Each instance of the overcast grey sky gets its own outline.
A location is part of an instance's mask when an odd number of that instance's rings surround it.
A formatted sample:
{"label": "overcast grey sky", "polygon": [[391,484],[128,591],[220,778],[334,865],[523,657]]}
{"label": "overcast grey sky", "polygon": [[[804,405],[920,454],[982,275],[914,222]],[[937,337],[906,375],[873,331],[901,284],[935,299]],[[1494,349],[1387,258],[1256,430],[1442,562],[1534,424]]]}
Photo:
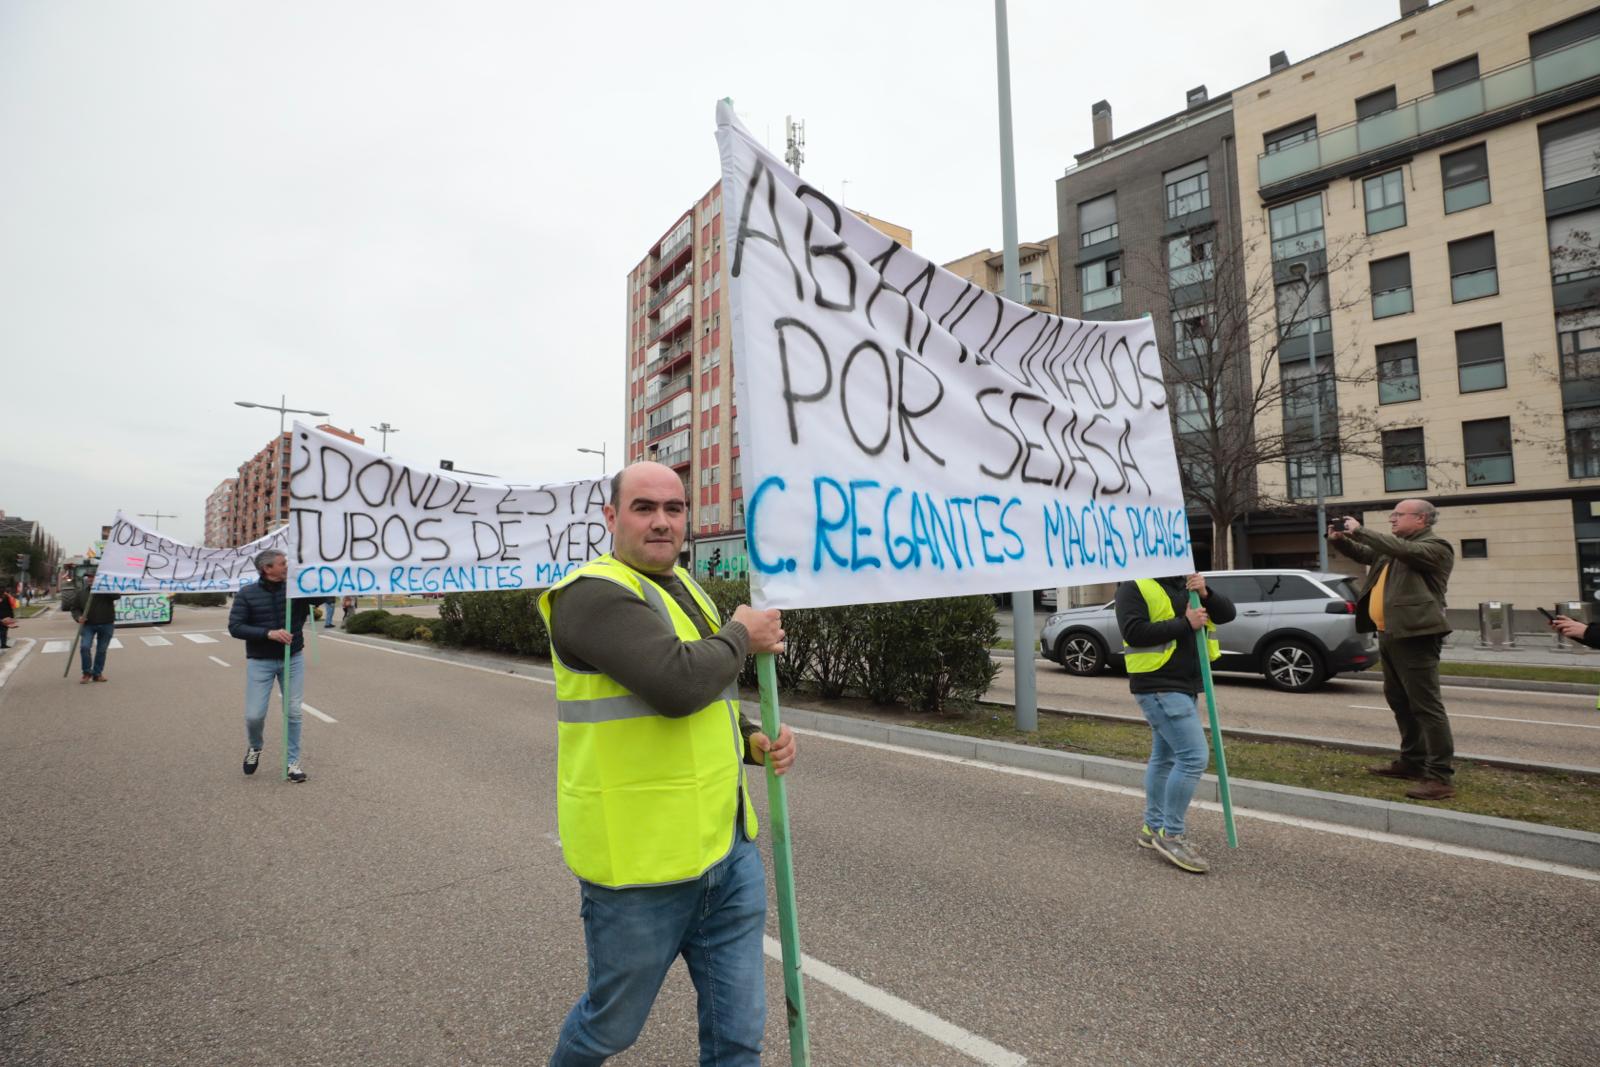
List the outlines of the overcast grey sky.
{"label": "overcast grey sky", "polygon": [[[277,417],[231,403],[287,397],[361,433],[385,419],[402,429],[389,443],[395,457],[545,481],[594,474],[599,461],[576,447],[622,448],[625,275],[685,207],[718,177],[713,105],[730,95],[747,127],[781,147],[785,114],[806,121],[808,179],[854,206],[913,229],[915,249],[940,263],[1000,241],[993,5],[982,0],[816,0],[803,6],[759,3],[296,2],[0,0],[0,352],[7,397],[0,435],[0,510],[42,521],[70,552],[79,552],[115,512],[178,512],[161,530],[198,542],[206,494],[272,437]],[[1054,180],[1090,142],[1089,105],[1108,98],[1122,132],[1181,109],[1186,89],[1205,82],[1215,94],[1265,74],[1271,51],[1299,60],[1396,18],[1399,0],[1361,0],[1288,9],[1271,0],[1073,2],[1012,0],[1009,9],[1020,237],[1027,241],[1055,232]]]}

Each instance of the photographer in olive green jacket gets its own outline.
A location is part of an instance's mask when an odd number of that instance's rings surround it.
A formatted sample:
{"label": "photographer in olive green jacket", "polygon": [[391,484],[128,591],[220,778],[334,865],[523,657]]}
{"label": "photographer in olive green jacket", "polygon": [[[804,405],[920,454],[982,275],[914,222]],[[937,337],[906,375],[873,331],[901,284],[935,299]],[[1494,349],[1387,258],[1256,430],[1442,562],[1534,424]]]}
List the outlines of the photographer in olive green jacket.
{"label": "photographer in olive green jacket", "polygon": [[1378,776],[1415,780],[1418,784],[1405,794],[1421,800],[1445,800],[1453,797],[1453,738],[1440,691],[1439,666],[1443,637],[1451,631],[1445,616],[1445,591],[1455,559],[1452,545],[1432,532],[1438,510],[1424,499],[1402,500],[1390,515],[1391,535],[1364,527],[1352,517],[1331,522],[1327,535],[1335,550],[1370,567],[1357,604],[1357,630],[1378,633],[1385,698],[1398,724],[1401,742],[1399,759],[1368,770]]}

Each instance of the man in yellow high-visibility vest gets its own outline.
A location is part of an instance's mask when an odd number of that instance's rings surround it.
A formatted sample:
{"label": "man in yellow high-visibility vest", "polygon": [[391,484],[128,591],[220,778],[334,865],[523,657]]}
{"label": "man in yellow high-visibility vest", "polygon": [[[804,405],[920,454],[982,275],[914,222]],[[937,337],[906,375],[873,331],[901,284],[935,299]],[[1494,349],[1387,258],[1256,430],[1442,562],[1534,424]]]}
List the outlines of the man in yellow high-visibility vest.
{"label": "man in yellow high-visibility vest", "polygon": [[679,562],[688,514],[684,484],[670,467],[638,462],[614,477],[605,516],[613,536],[613,552],[580,566],[540,597],[539,607],[550,630],[558,703],[558,817],[563,856],[580,881],[588,970],[588,989],[568,1014],[550,1062],[553,1067],[593,1067],[634,1044],[671,963],[682,955],[699,996],[701,1062],[745,1066],[760,1062],[766,1008],[763,945],[766,904],[765,877],[744,766],[770,763],[782,775],[795,760],[795,738],[786,726],[773,741],[740,714],[738,678],[747,654],[784,651],[780,612],[741,605],[727,622]]}
{"label": "man in yellow high-visibility vest", "polygon": [[[1131,691],[1152,730],[1152,749],[1145,776],[1146,808],[1136,839],[1139,847],[1152,849],[1179,868],[1194,873],[1205,873],[1209,864],[1185,838],[1186,813],[1209,756],[1195,700],[1204,687],[1194,632],[1205,628],[1210,659],[1215,660],[1221,651],[1211,634],[1216,624],[1232,622],[1237,612],[1226,596],[1208,587],[1202,574],[1122,582],[1117,589],[1115,604]],[[1188,594],[1192,589],[1200,598],[1199,608],[1188,607]]]}

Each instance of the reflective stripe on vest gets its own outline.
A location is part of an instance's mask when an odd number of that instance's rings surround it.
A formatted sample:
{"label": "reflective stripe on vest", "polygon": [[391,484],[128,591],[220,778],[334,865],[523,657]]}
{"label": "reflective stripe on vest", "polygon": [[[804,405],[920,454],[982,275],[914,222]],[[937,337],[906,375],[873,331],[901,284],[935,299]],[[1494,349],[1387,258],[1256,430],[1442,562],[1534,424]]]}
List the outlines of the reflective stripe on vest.
{"label": "reflective stripe on vest", "polygon": [[[616,680],[598,671],[579,671],[564,663],[551,645],[558,709],[558,824],[564,858],[577,877],[608,888],[623,888],[691,881],[726,856],[734,845],[738,813],[743,809],[745,836],[755,838],[757,823],[743,767],[744,740],[739,728],[739,693],[736,679],[710,704],[687,716],[671,718],[660,714]],[[551,631],[554,594],[580,578],[609,579],[645,601],[683,641],[701,640],[700,631],[681,605],[650,578],[607,555],[582,565],[540,596],[537,607]],[[712,601],[683,569],[674,571],[716,632],[721,620]]]}
{"label": "reflective stripe on vest", "polygon": [[[1158,670],[1170,660],[1177,648],[1177,640],[1169,641],[1164,646],[1131,647],[1124,638],[1125,668],[1128,673],[1146,673]],[[1151,579],[1137,579],[1136,584],[1146,604],[1150,623],[1155,623],[1176,618],[1170,595],[1159,583]],[[1206,625],[1209,660],[1214,661],[1221,655],[1220,644],[1213,635],[1217,629],[1209,620]]]}

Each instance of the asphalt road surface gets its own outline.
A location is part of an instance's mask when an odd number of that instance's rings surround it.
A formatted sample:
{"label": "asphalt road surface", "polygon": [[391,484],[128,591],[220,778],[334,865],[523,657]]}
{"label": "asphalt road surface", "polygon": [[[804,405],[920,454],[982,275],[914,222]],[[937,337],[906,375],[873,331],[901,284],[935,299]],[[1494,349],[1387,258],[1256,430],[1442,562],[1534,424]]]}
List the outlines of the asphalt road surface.
{"label": "asphalt road surface", "polygon": [[[16,634],[36,643],[0,657],[0,810],[5,844],[0,886],[0,1060],[7,1064],[541,1064],[585,976],[577,891],[554,838],[555,704],[547,682],[323,636],[308,672],[305,744],[309,783],[291,786],[276,775],[282,726],[274,712],[263,772],[242,776],[242,646],[221,632],[223,613],[185,610],[172,627],[121,631],[102,686],[61,679],[68,620],[31,623]],[[1215,864],[1210,876],[1188,876],[1132,844],[1141,801],[1125,791],[806,734],[791,786],[802,945],[814,964],[807,985],[815,1063],[837,1065],[1074,1064],[1594,1064],[1600,1043],[1600,881],[1241,817],[1239,850],[1224,849],[1217,815],[1198,811],[1191,832]],[[677,966],[640,1041],[618,1065],[694,1064],[693,989]],[[768,1063],[788,1062],[777,961],[768,963]]]}
{"label": "asphalt road surface", "polygon": [[[1444,694],[1457,752],[1516,761],[1600,769],[1600,718],[1594,693],[1544,693],[1519,690],[1513,681],[1492,689],[1445,685]],[[1275,691],[1259,676],[1240,673],[1218,673],[1215,677],[1219,719],[1225,728],[1251,729],[1286,735],[1317,737],[1397,747],[1397,726],[1383,698],[1380,673],[1376,668],[1358,675],[1338,675],[1315,693],[1292,694]],[[1036,660],[1038,701],[1041,707],[1117,714],[1143,721],[1129,693],[1126,675],[1073,676],[1052,661]],[[1014,701],[1013,660],[1005,657],[988,699]]]}

